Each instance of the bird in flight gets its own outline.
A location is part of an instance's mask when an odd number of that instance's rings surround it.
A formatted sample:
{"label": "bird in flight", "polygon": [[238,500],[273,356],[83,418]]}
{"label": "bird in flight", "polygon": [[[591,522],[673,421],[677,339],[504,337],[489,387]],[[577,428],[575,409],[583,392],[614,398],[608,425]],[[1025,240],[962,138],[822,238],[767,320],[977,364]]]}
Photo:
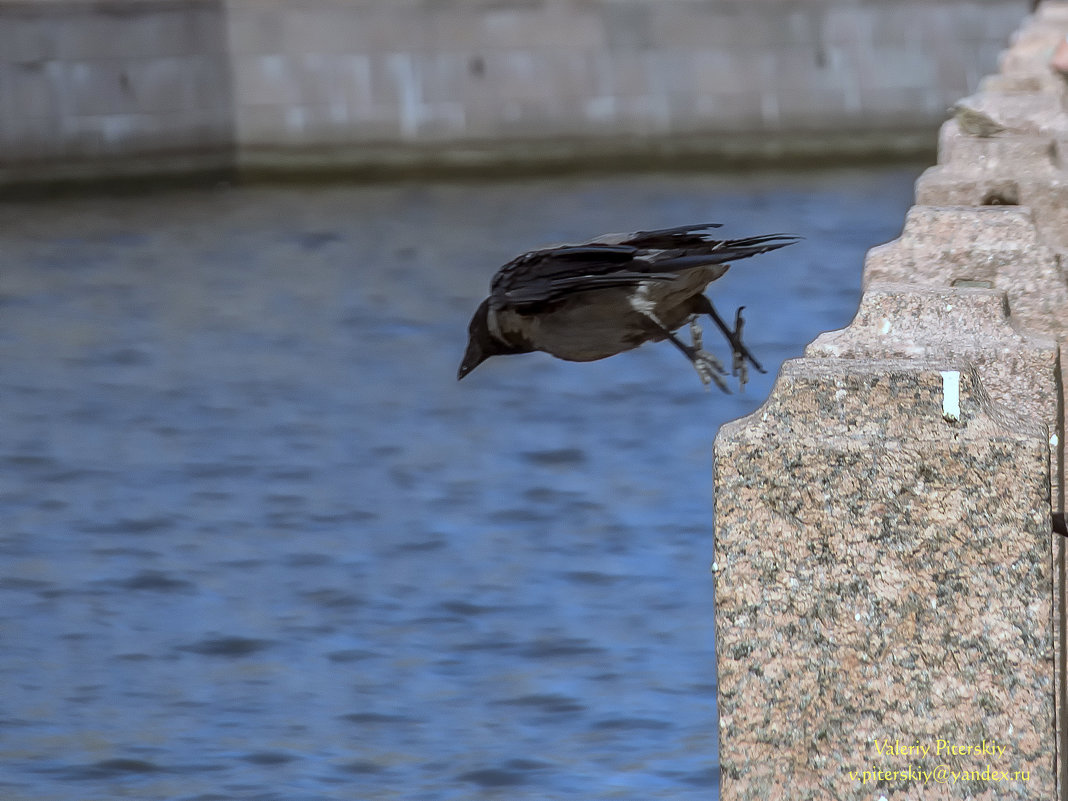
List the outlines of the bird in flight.
{"label": "bird in flight", "polygon": [[[491,281],[490,295],[478,307],[469,325],[469,342],[457,374],[460,380],[491,356],[542,351],[564,360],[583,362],[605,358],[652,341],[670,340],[690,361],[704,384],[712,382],[728,393],[723,364],[703,347],[699,316],[708,314],[727,340],[732,350],[732,373],[743,387],[747,379],[747,363],[765,372],[742,342],[742,306],[736,311],[733,329],[727,325],[704,294],[706,287],[726,273],[730,262],[772,251],[798,241],[798,236],[776,234],[729,240],[715,239],[711,231],[720,225],[709,223],[649,231],[604,235],[583,244],[557,246],[524,253],[501,267]],[[684,343],[674,332],[688,322],[692,344]]]}

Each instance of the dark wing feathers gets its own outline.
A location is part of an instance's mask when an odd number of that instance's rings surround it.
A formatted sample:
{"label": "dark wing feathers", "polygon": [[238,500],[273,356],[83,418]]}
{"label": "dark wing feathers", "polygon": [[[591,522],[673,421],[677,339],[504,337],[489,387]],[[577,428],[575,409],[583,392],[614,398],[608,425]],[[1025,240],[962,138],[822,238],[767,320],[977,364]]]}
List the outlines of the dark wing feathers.
{"label": "dark wing feathers", "polygon": [[524,255],[531,257],[551,255],[554,260],[576,261],[593,261],[626,262],[634,257],[636,250],[634,246],[599,244],[587,244],[583,245],[570,245],[532,252]]}
{"label": "dark wing feathers", "polygon": [[625,257],[614,248],[606,259],[600,249],[588,249],[584,256],[579,254],[580,248],[567,248],[562,259],[554,250],[534,252],[520,257],[502,268],[493,279],[490,295],[511,305],[531,304],[555,300],[574,292],[602,288],[634,285],[643,280],[673,280],[675,272],[654,271],[653,265],[636,259],[638,251],[627,247]]}
{"label": "dark wing feathers", "polygon": [[795,242],[799,237],[775,234],[732,240],[713,240],[698,232],[719,226],[714,223],[635,233],[618,245],[595,243],[565,246],[529,252],[518,257],[500,269],[491,283],[491,295],[500,302],[515,306],[531,305],[558,300],[577,292],[613,287],[634,286],[644,281],[671,281],[683,270],[700,266],[723,264],[780,248]]}
{"label": "dark wing feathers", "polygon": [[672,228],[635,232],[621,243],[644,249],[666,249],[698,245],[710,242],[707,234],[700,234],[696,232],[722,227],[721,224],[711,223],[694,225],[680,226]]}
{"label": "dark wing feathers", "polygon": [[549,282],[528,283],[520,288],[505,291],[504,296],[511,303],[518,304],[545,301],[574,292],[613,287],[634,286],[643,281],[655,280],[664,281],[674,280],[678,274],[674,272],[638,272],[618,271],[604,274],[584,274],[557,278]]}

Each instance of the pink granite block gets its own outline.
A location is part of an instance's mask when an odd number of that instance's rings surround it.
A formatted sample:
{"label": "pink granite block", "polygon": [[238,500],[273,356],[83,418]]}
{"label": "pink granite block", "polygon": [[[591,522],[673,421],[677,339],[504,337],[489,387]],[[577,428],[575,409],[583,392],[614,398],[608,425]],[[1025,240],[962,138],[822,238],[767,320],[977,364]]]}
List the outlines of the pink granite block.
{"label": "pink granite block", "polygon": [[[1055,797],[1051,559],[1049,555],[1049,469],[1046,427],[990,402],[977,374],[962,363],[821,358],[789,361],[783,367],[770,400],[753,415],[724,425],[715,441],[715,581],[723,801],[779,799],[1028,799]],[[935,771],[941,764],[957,772],[990,768],[1028,776],[992,784],[976,776],[947,785],[923,780],[921,771]],[[994,743],[1005,750],[993,756],[937,754],[938,741],[970,746]],[[929,745],[930,753],[886,754],[874,742]],[[863,770],[901,771],[880,784],[862,782]]]}
{"label": "pink granite block", "polygon": [[856,359],[920,358],[970,365],[976,369],[992,401],[1012,407],[1045,424],[1053,433],[1059,429],[1058,377],[1059,353],[1055,339],[1021,330],[1014,323],[1004,291],[969,287],[953,288],[869,282],[856,315],[847,328],[824,333],[806,347],[805,356]]}
{"label": "pink granite block", "polygon": [[914,206],[909,210],[903,232],[899,239],[870,250],[865,261],[864,286],[880,281],[934,287],[973,286],[1003,290],[1008,297],[1013,320],[1016,325],[1058,338],[1067,332],[1063,309],[1068,308],[1068,288],[1058,255],[1041,241],[1030,209],[1019,206],[952,207]]}
{"label": "pink granite block", "polygon": [[1034,23],[1041,25],[1050,25],[1068,29],[1068,3],[1061,0],[1043,0],[1039,5],[1033,17]]}
{"label": "pink granite block", "polygon": [[1028,71],[1013,69],[1004,73],[987,76],[980,83],[979,87],[981,92],[1015,93],[1029,93],[1046,92],[1059,95],[1063,93],[1065,86],[1064,80],[1051,72],[1046,65],[1042,68]]}
{"label": "pink granite block", "polygon": [[[931,288],[905,284],[869,284],[855,318],[846,329],[824,333],[806,348],[805,356],[858,359],[889,358],[914,358],[972,365],[994,403],[1014,409],[1046,424],[1050,437],[1051,510],[1064,511],[1064,432],[1061,418],[1059,345],[1053,339],[1023,333],[1013,323],[1004,292],[975,288]],[[1056,577],[1054,596],[1059,608],[1064,609],[1065,583],[1062,570],[1064,537],[1051,534],[1051,573]],[[1063,620],[1054,616],[1057,675],[1064,675],[1064,655],[1059,647]],[[1056,704],[1058,731],[1062,731],[1063,712],[1068,701],[1064,687],[1059,688]]]}
{"label": "pink granite block", "polygon": [[971,206],[1018,205],[1020,201],[1020,185],[1010,171],[984,171],[959,167],[958,165],[940,165],[926,169],[916,183],[916,198],[918,204],[926,206]]}
{"label": "pink granite block", "polygon": [[1048,63],[1058,43],[1063,37],[1065,32],[1056,26],[1041,25],[1022,28],[1014,38],[1010,47],[1003,52],[999,60],[999,69],[1002,74],[1023,73],[1032,73],[1044,70],[1048,71]]}
{"label": "pink granite block", "polygon": [[1052,136],[1023,135],[1008,133],[987,137],[970,136],[961,131],[958,123],[954,118],[944,123],[939,131],[938,164],[964,167],[973,170],[1008,170],[1018,173],[1024,163],[1032,170],[1053,168],[1055,151],[1051,148]]}
{"label": "pink granite block", "polygon": [[1018,205],[1028,207],[1031,211],[1041,239],[1045,244],[1062,251],[1068,248],[1068,181],[1062,170],[1052,168],[1014,169],[1010,161],[1002,161],[997,164],[977,162],[970,165],[956,160],[954,163],[929,168],[918,180],[916,186],[917,203],[929,206],[964,205]]}

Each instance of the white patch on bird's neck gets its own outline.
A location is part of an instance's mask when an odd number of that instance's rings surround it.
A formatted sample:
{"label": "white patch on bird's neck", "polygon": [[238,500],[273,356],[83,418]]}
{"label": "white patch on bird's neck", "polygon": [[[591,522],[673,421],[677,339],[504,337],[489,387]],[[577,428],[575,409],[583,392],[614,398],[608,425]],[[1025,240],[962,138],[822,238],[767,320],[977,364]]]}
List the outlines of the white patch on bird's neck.
{"label": "white patch on bird's neck", "polygon": [[628,299],[631,306],[635,311],[644,315],[652,317],[655,310],[655,302],[649,298],[649,291],[652,284],[648,281],[642,281],[636,287],[634,291],[629,295]]}
{"label": "white patch on bird's neck", "polygon": [[668,330],[667,326],[661,321],[656,312],[656,302],[650,298],[650,291],[654,286],[654,282],[650,281],[644,281],[639,283],[634,292],[630,294],[628,299],[631,306],[635,311],[649,319],[659,328],[664,330]]}

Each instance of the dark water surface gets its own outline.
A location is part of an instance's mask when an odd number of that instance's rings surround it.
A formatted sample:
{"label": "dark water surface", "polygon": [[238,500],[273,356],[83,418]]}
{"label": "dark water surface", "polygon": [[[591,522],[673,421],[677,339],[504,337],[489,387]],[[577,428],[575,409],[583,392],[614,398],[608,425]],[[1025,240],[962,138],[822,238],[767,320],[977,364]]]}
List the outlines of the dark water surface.
{"label": "dark water surface", "polygon": [[[756,409],[770,389],[776,368],[820,331],[845,325],[857,306],[863,252],[898,234],[917,170],[899,168],[729,177],[661,175],[500,183],[258,189],[0,205],[0,798],[9,801],[105,799],[711,799],[718,780],[713,642],[711,442],[720,423]],[[523,249],[602,233],[710,220],[724,222],[727,237],[789,231],[807,237],[796,247],[738,264],[712,293],[724,315],[748,305],[747,343],[772,371],[731,397],[704,390],[686,361],[667,342],[585,366],[533,355],[495,359],[456,384],[468,319],[496,267]],[[725,359],[723,341],[711,330],[706,341]]]}

